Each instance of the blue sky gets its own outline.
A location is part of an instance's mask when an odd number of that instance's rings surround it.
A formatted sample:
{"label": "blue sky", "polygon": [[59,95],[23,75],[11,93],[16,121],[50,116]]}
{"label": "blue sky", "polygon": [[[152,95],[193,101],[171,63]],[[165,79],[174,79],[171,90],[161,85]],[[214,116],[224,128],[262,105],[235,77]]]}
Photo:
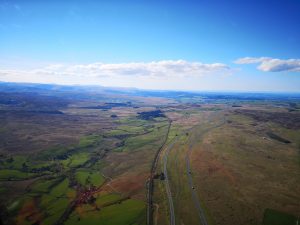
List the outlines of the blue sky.
{"label": "blue sky", "polygon": [[56,83],[67,84],[97,84],[107,86],[122,86],[152,89],[263,91],[279,91],[300,92],[300,0],[220,1],[212,0],[208,1],[128,1],[124,0],[88,1],[46,1],[28,0],[24,1],[0,0],[0,81]]}

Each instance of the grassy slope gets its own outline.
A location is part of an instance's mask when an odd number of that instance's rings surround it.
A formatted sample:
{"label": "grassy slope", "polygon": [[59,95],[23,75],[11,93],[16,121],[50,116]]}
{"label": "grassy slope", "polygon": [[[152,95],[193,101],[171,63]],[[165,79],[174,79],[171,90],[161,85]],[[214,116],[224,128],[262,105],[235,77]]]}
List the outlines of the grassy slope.
{"label": "grassy slope", "polygon": [[[296,213],[299,208],[300,197],[300,179],[298,158],[299,156],[297,143],[287,145],[274,140],[264,139],[264,130],[274,127],[274,125],[266,124],[261,124],[257,127],[252,125],[253,121],[247,117],[231,115],[229,118],[232,122],[209,132],[194,150],[193,157],[193,168],[195,168],[199,193],[204,199],[217,224],[253,224],[258,225],[262,223],[263,213],[266,208],[273,208],[292,213]],[[283,133],[293,140],[299,140],[299,132],[291,130],[288,132],[284,131]],[[280,130],[279,126],[275,126]]]}

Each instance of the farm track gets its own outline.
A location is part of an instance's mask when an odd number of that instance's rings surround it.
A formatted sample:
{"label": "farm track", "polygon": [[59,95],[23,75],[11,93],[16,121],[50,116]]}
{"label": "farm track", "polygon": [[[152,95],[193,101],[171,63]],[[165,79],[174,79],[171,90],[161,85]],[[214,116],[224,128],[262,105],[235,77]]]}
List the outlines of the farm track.
{"label": "farm track", "polygon": [[191,175],[191,171],[190,162],[189,156],[191,152],[191,148],[190,147],[186,156],[186,170],[188,177],[188,182],[190,190],[192,194],[192,198],[194,202],[194,204],[197,210],[200,221],[202,225],[208,225],[208,222],[207,222],[204,210],[200,203],[198,196],[194,188],[193,180]]}
{"label": "farm track", "polygon": [[169,123],[167,132],[163,143],[156,153],[151,167],[150,176],[147,182],[147,225],[153,225],[153,209],[154,211],[153,202],[153,197],[154,181],[154,177],[158,162],[158,161],[160,154],[164,147],[168,139],[170,129],[172,121],[169,118]]}
{"label": "farm track", "polygon": [[175,214],[173,200],[170,187],[168,176],[167,166],[168,156],[170,151],[173,147],[175,142],[175,140],[174,140],[171,145],[168,146],[166,153],[164,157],[164,167],[165,182],[166,190],[168,198],[169,205],[170,219],[170,223],[171,225],[175,225]]}
{"label": "farm track", "polygon": [[[194,145],[190,143],[188,150],[186,154],[185,161],[186,159],[186,171],[188,178],[188,183],[192,196],[193,201],[196,209],[197,209],[198,214],[201,225],[209,225],[206,218],[205,211],[201,203],[200,202],[199,198],[194,186],[191,168],[190,163],[190,155],[192,151],[192,146]],[[205,129],[198,138],[202,138],[204,134],[208,132],[213,129],[217,128],[221,126],[225,123],[225,121],[224,119],[221,123],[209,128]]]}

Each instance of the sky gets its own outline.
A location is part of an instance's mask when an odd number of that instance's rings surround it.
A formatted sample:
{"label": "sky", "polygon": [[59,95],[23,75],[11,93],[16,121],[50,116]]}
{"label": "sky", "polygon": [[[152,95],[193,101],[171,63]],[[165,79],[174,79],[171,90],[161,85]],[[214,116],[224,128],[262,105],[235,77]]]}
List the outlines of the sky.
{"label": "sky", "polygon": [[200,0],[196,1],[140,0],[73,0],[60,1],[56,0],[0,0],[0,81],[67,84],[95,85],[119,87],[133,87],[145,89],[209,91],[247,91],[280,92],[300,92],[300,0],[253,0],[249,1],[237,0]]}

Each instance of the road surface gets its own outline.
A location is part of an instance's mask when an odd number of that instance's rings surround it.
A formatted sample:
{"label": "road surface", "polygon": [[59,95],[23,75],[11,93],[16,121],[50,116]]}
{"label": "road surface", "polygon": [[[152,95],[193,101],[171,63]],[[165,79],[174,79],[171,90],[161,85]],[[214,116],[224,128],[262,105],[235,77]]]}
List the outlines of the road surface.
{"label": "road surface", "polygon": [[191,172],[190,161],[190,157],[189,157],[191,152],[191,148],[190,147],[186,155],[186,170],[188,178],[188,182],[190,190],[192,194],[192,198],[193,200],[198,213],[199,218],[202,225],[208,225],[208,223],[206,219],[204,210],[200,203],[197,193],[195,189],[195,187],[193,183]]}
{"label": "road surface", "polygon": [[[186,159],[186,170],[188,179],[188,183],[190,190],[192,194],[192,198],[196,209],[198,213],[199,218],[202,225],[208,225],[207,218],[206,220],[205,212],[199,200],[199,198],[193,182],[192,173],[190,163],[190,156],[192,149],[192,145],[190,144],[189,148],[186,154],[185,161]],[[222,122],[216,125],[211,127],[204,130],[203,131],[201,135],[197,139],[202,138],[203,135],[209,131],[213,129],[217,128],[221,126],[225,123],[225,119],[223,119]]]}
{"label": "road surface", "polygon": [[168,176],[167,166],[168,156],[171,149],[173,148],[175,141],[173,141],[171,145],[169,145],[166,151],[164,158],[164,167],[165,183],[166,190],[169,204],[170,221],[170,225],[175,225],[175,217],[174,206],[171,192],[170,187]]}
{"label": "road surface", "polygon": [[150,176],[147,182],[147,190],[148,188],[147,195],[147,207],[148,205],[147,212],[147,225],[153,225],[153,190],[154,186],[153,177],[154,177],[158,161],[161,151],[163,150],[168,138],[171,125],[172,121],[170,119],[169,121],[168,129],[167,131],[164,142],[163,143],[156,153],[151,167]]}

